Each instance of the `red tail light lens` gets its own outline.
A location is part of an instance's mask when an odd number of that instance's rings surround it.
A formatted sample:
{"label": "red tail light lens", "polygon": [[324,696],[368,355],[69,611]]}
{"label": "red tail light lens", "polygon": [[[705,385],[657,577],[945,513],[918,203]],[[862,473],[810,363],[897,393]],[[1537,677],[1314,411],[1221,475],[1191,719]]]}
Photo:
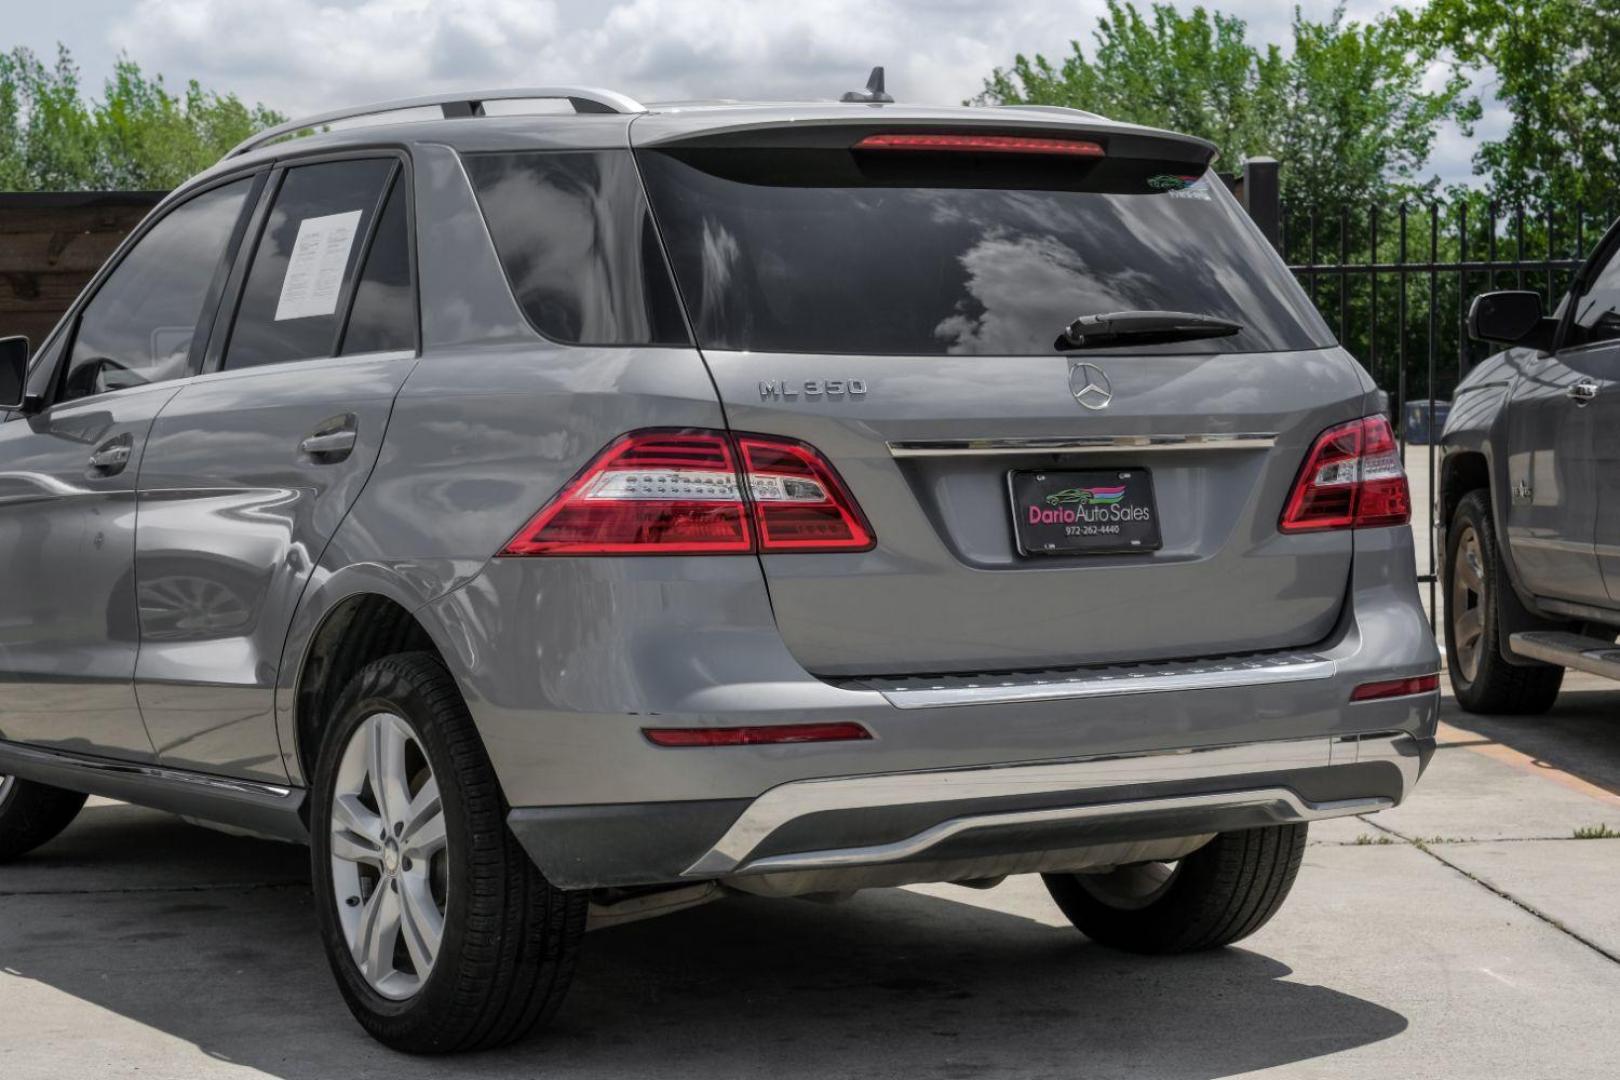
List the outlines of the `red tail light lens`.
{"label": "red tail light lens", "polygon": [[1279,526],[1282,532],[1292,532],[1402,525],[1410,520],[1410,493],[1391,424],[1381,414],[1331,428],[1319,435],[1289,496]]}
{"label": "red tail light lens", "polygon": [[994,153],[1058,155],[1098,158],[1105,156],[1105,148],[1095,141],[1067,138],[971,134],[919,133],[886,133],[866,136],[853,146],[857,150]]}
{"label": "red tail light lens", "polygon": [[828,551],[861,551],[874,547],[874,537],[856,503],[826,459],[808,444],[745,434],[738,439],[762,552]]}
{"label": "red tail light lens", "polygon": [[870,740],[871,733],[860,724],[851,722],[751,726],[724,728],[645,728],[642,733],[654,745],[666,747],[706,747]]}
{"label": "red tail light lens", "polygon": [[1351,696],[1351,702],[1377,700],[1436,692],[1439,688],[1438,673],[1422,676],[1368,683],[1356,687]]}
{"label": "red tail light lens", "polygon": [[722,431],[641,431],[619,437],[585,467],[499,553],[504,556],[641,554],[744,554],[782,551],[856,551],[870,549],[876,542],[857,505],[829,463],[813,447],[791,440],[752,435],[734,437]]}
{"label": "red tail light lens", "polygon": [[560,554],[721,554],[752,553],[756,546],[739,485],[736,457],[730,440],[720,432],[649,432],[624,435],[608,446],[505,546],[500,554],[522,556]]}

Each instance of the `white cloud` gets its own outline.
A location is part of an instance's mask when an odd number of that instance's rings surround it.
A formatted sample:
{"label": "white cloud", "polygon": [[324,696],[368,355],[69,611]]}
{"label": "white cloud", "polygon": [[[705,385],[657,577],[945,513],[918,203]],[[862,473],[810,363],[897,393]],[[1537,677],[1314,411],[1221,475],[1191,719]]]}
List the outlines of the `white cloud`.
{"label": "white cloud", "polygon": [[[902,101],[949,104],[978,93],[985,75],[1023,51],[1062,58],[1074,38],[1089,44],[1105,0],[157,0],[75,0],[71,4],[25,5],[15,0],[6,20],[10,40],[47,52],[62,40],[82,63],[87,87],[97,88],[119,50],[178,85],[191,78],[296,116],[348,105],[455,89],[572,83],[609,87],[647,101],[702,97],[830,98],[862,84],[871,65],[886,65],[890,90]],[[1286,43],[1294,5],[1276,0],[1202,0],[1208,6],[1248,19],[1251,41]],[[1448,179],[1467,179],[1472,146],[1453,130],[1442,135],[1432,164]],[[1387,0],[1350,0],[1348,17],[1364,21],[1393,7]],[[1336,0],[1300,0],[1307,18],[1327,18]]]}
{"label": "white cloud", "polygon": [[[1087,40],[1105,6],[1102,0],[579,0],[281,0],[134,0],[124,18],[114,18],[108,36],[149,68],[180,78],[196,77],[289,112],[317,111],[341,103],[405,96],[447,88],[567,82],[609,86],[648,100],[715,96],[825,98],[862,83],[872,64],[886,65],[892,90],[905,100],[951,104],[979,91],[983,77],[1021,52],[1064,56],[1072,38]],[[1286,38],[1292,7],[1258,0],[1230,0],[1217,6],[1250,19],[1252,36],[1270,42]],[[1308,0],[1307,14],[1326,15],[1332,0]],[[1362,3],[1366,16],[1387,5]]]}

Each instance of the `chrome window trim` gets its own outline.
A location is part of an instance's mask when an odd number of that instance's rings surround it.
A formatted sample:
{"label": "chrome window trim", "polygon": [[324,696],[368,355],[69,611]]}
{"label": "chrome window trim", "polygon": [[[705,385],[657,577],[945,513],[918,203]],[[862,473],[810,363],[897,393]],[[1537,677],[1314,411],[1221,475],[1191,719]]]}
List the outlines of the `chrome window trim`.
{"label": "chrome window trim", "polygon": [[887,444],[892,456],[899,458],[946,456],[992,456],[1040,453],[1064,453],[1114,451],[1147,452],[1212,450],[1265,450],[1274,446],[1278,436],[1273,433],[1196,433],[1192,434],[1154,434],[922,440],[894,441]]}

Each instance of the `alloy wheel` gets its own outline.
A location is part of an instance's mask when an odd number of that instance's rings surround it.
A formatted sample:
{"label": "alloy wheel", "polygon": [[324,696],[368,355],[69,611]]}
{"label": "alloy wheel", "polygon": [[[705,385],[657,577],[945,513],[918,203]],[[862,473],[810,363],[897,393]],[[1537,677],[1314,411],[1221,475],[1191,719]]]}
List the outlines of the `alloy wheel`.
{"label": "alloy wheel", "polygon": [[337,914],[351,955],[363,977],[377,993],[394,1001],[415,997],[428,979],[443,941],[448,905],[448,845],[444,813],[437,782],[420,739],[403,717],[377,712],[361,722],[350,737],[338,769],[330,815],[332,881]]}
{"label": "alloy wheel", "polygon": [[14,783],[14,778],[8,775],[0,775],[0,804],[4,802]]}
{"label": "alloy wheel", "polygon": [[1449,601],[1453,644],[1462,676],[1471,684],[1479,673],[1487,597],[1482,551],[1478,533],[1472,525],[1464,525],[1457,545]]}

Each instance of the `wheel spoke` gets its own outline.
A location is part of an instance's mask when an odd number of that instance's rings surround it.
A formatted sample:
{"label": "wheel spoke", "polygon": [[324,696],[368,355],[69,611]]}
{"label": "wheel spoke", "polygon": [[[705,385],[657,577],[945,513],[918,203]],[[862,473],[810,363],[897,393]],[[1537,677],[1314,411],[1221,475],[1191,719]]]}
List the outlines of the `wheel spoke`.
{"label": "wheel spoke", "polygon": [[414,858],[426,859],[444,847],[446,840],[446,828],[437,781],[431,777],[411,802],[402,837],[403,849]]}
{"label": "wheel spoke", "polygon": [[394,824],[403,822],[409,803],[405,758],[406,733],[393,717],[379,714],[369,720],[368,774],[384,827],[391,829]]}
{"label": "wheel spoke", "polygon": [[380,839],[383,829],[381,819],[367,810],[356,795],[343,795],[336,798],[333,805],[331,837],[331,849],[333,855],[351,862],[360,862],[382,866],[382,849]]}
{"label": "wheel spoke", "polygon": [[425,979],[433,965],[442,940],[444,927],[443,918],[431,894],[427,865],[423,864],[419,870],[404,876],[400,879],[401,932],[418,976]]}
{"label": "wheel spoke", "polygon": [[1457,575],[1464,585],[1476,595],[1483,592],[1482,579],[1478,565],[1478,551],[1471,542],[1466,547],[1459,550],[1458,555]]}
{"label": "wheel spoke", "polygon": [[1458,614],[1455,620],[1455,628],[1456,640],[1459,646],[1471,646],[1481,635],[1483,631],[1483,609],[1477,607]]}
{"label": "wheel spoke", "polygon": [[394,971],[393,956],[400,932],[401,912],[398,894],[386,885],[380,885],[367,902],[352,949],[354,957],[361,971],[374,986]]}

